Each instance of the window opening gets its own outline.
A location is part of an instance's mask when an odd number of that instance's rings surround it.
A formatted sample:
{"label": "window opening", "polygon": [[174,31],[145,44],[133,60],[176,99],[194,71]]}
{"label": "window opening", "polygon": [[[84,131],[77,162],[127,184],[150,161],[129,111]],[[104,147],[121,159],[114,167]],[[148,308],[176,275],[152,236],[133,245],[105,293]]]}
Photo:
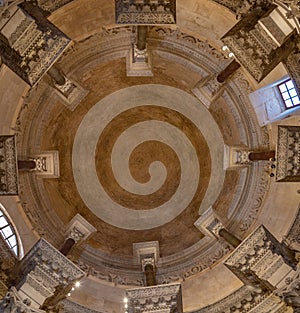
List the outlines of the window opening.
{"label": "window opening", "polygon": [[290,79],[278,85],[279,90],[281,94],[283,101],[284,102],[287,109],[295,107],[300,105],[300,100],[296,89],[292,80]]}
{"label": "window opening", "polygon": [[0,207],[0,233],[3,238],[9,247],[14,253],[18,258],[19,256],[19,250],[18,241],[16,235],[16,233],[12,225],[9,221],[8,219],[1,209],[1,205]]}

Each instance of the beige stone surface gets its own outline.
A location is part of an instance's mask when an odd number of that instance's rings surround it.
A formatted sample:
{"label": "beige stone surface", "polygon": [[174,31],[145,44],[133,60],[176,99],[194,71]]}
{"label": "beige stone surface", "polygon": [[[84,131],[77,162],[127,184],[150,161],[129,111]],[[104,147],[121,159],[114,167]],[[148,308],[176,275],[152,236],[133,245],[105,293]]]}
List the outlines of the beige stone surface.
{"label": "beige stone surface", "polygon": [[[161,258],[165,260],[174,257],[180,263],[189,249],[193,249],[205,237],[192,225],[199,217],[198,211],[205,192],[204,186],[209,179],[209,175],[199,189],[199,197],[192,208],[183,212],[171,222],[151,230],[129,231],[105,223],[89,210],[77,192],[72,170],[72,150],[77,129],[88,112],[98,101],[124,88],[139,85],[164,85],[187,93],[192,97],[192,89],[208,69],[208,64],[197,64],[192,51],[189,59],[184,55],[178,56],[171,48],[153,46],[153,77],[126,77],[124,47],[113,56],[88,54],[84,49],[84,44],[94,40],[92,47],[97,47],[101,36],[93,38],[88,37],[100,33],[102,29],[114,26],[114,1],[94,0],[75,0],[56,11],[48,18],[74,41],[74,46],[58,61],[58,65],[90,92],[73,112],[69,111],[53,93],[49,77],[45,76],[27,99],[29,103],[20,109],[24,96],[28,95],[28,86],[3,64],[0,70],[0,133],[5,134],[17,132],[19,149],[28,156],[37,149],[59,151],[61,175],[59,179],[45,179],[26,186],[36,192],[41,185],[46,199],[39,199],[37,213],[29,203],[22,209],[22,199],[26,199],[26,194],[20,197],[0,197],[0,201],[11,216],[22,240],[25,253],[31,248],[39,236],[50,236],[54,233],[60,239],[54,242],[63,242],[64,227],[76,213],[82,214],[98,231],[78,248],[81,252],[90,247],[116,260],[125,260],[129,268],[138,267],[132,263],[132,242],[159,240],[160,244]],[[206,112],[213,120],[197,120],[203,128],[218,128],[218,141],[212,135],[210,145],[218,144],[214,148],[215,158],[221,161],[224,145],[260,149],[275,148],[278,124],[299,125],[299,115],[268,126],[269,144],[257,122],[252,108],[240,96],[246,83],[254,90],[274,82],[287,74],[281,63],[258,85],[245,71],[241,70],[242,79],[237,81],[238,86],[235,107],[227,102],[228,98],[222,97],[210,106],[210,110]],[[181,31],[210,43],[218,52],[222,45],[220,38],[236,23],[235,14],[210,0],[177,0],[177,26]],[[149,178],[148,165],[153,161],[152,150],[163,150],[159,159],[170,171],[168,176],[161,168],[156,172],[158,180],[151,187],[154,191],[166,181],[174,183],[162,190],[159,197],[145,198],[141,203],[132,198],[133,208],[137,213],[142,208],[156,207],[171,195],[177,187],[177,179],[181,174],[176,153],[176,139],[172,150],[149,139],[153,142],[139,145],[129,159],[131,174],[138,183],[145,183]],[[218,260],[218,264],[186,279],[182,282],[184,312],[192,311],[216,302],[239,288],[243,284]],[[272,179],[253,225],[242,236],[258,225],[263,223],[280,241],[286,235],[298,211],[300,195],[298,183],[275,183]],[[89,277],[84,279],[80,288],[72,293],[71,299],[89,307],[104,312],[124,312],[123,303],[124,287],[95,277],[93,267],[98,261],[96,253],[90,261]],[[235,198],[244,186],[242,171],[228,171],[216,174],[213,178],[224,177],[224,185],[212,196],[213,208],[220,217],[226,219],[232,206],[239,200]],[[121,203],[129,201],[125,193],[119,194],[113,186],[110,193]],[[96,159],[102,161],[100,157],[107,146],[101,142],[94,150]],[[197,157],[203,155],[207,158],[214,149],[201,147],[196,151]],[[77,64],[76,53],[73,61],[72,49],[86,56]],[[188,129],[188,125],[175,114],[180,129]],[[101,161],[94,165],[98,172],[97,180],[104,173],[101,169]],[[224,67],[224,59],[219,57],[215,69]],[[121,169],[123,165],[120,157],[114,171]],[[50,226],[44,234],[38,223]],[[123,133],[122,125],[112,124],[114,128],[120,127],[118,136]],[[161,111],[159,119],[170,117]],[[257,142],[249,140],[255,135],[260,138]],[[184,48],[189,52],[190,45],[185,42]],[[243,141],[243,132],[247,132],[246,141]],[[205,172],[200,165],[200,176]],[[171,92],[170,101],[175,100]],[[252,114],[243,115],[244,110]],[[191,105],[193,101],[188,102],[183,105]],[[246,211],[244,218],[250,218]],[[190,118],[195,113],[191,109]],[[45,219],[40,223],[40,215]]]}

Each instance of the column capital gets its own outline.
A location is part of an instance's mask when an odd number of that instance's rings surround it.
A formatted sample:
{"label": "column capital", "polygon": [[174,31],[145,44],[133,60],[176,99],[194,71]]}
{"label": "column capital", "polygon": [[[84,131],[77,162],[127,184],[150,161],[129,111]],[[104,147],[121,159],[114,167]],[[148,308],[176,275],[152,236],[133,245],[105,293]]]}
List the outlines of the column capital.
{"label": "column capital", "polygon": [[77,243],[79,241],[87,239],[91,234],[97,231],[97,229],[86,220],[79,214],[77,213],[67,225],[66,238],[70,238],[74,240]]}

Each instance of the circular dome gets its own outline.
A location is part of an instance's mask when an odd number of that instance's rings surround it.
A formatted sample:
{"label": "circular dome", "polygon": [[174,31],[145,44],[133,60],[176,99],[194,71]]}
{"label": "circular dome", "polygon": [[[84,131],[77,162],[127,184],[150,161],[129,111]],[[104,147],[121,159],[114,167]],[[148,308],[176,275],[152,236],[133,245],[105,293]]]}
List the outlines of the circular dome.
{"label": "circular dome", "polygon": [[161,85],[141,85],[120,90],[104,98],[89,110],[80,124],[74,141],[72,165],[77,188],[86,205],[102,220],[117,227],[135,230],[151,229],[168,223],[189,207],[198,206],[201,213],[214,203],[222,187],[224,178],[223,157],[224,143],[216,123],[202,104],[190,95],[178,89]]}

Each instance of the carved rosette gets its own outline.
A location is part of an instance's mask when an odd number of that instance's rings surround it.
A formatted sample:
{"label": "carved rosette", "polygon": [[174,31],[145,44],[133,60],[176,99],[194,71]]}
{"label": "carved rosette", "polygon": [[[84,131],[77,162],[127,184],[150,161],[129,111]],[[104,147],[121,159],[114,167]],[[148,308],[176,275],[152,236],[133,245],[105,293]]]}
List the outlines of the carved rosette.
{"label": "carved rosette", "polygon": [[181,284],[173,284],[171,285],[162,285],[149,287],[145,287],[134,289],[130,289],[126,291],[126,296],[128,300],[128,306],[127,311],[130,313],[154,312],[175,313],[182,313],[182,305]]}

